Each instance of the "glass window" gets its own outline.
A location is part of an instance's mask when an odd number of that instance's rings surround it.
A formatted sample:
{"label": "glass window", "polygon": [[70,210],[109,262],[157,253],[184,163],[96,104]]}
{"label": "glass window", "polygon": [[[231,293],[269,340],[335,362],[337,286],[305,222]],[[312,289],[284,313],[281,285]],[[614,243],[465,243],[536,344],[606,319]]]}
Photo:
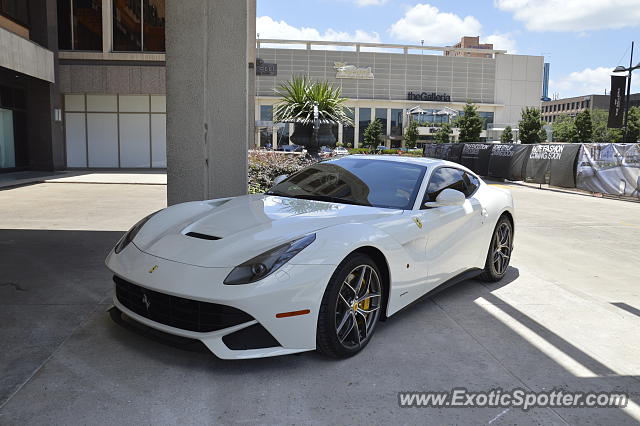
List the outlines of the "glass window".
{"label": "glass window", "polygon": [[435,170],[430,179],[424,198],[423,203],[436,201],[437,196],[445,189],[450,188],[465,193],[467,189],[464,178],[464,172],[455,168],[442,167]]}
{"label": "glass window", "polygon": [[367,127],[371,121],[371,108],[359,108],[359,140],[362,145],[364,138],[364,133]]}
{"label": "glass window", "polygon": [[59,49],[66,50],[102,51],[103,47],[102,45],[103,41],[102,36],[103,32],[102,25],[102,0],[58,0],[57,5],[58,27],[58,39]]}
{"label": "glass window", "polygon": [[114,51],[138,51],[165,52],[165,0],[114,0],[113,11],[113,44]]}
{"label": "glass window", "polygon": [[352,157],[345,157],[340,159],[323,162],[312,165],[291,176],[273,188],[268,194],[292,198],[296,198],[397,209],[408,209],[412,208],[426,169],[422,166],[414,164],[382,160],[361,159]]}
{"label": "glass window", "polygon": [[144,8],[143,18],[144,24],[144,50],[151,52],[165,52],[165,0],[143,0]]}
{"label": "glass window", "polygon": [[[343,126],[342,142],[346,145],[350,144],[353,148],[354,140],[354,127],[350,126]],[[344,108],[346,115],[353,120],[354,118],[354,108]]]}
{"label": "glass window", "polygon": [[29,27],[28,4],[28,0],[0,0],[0,14],[11,19],[12,20],[23,26]]}
{"label": "glass window", "polygon": [[375,117],[381,124],[382,131],[382,135],[386,135],[387,133],[387,109],[376,108],[375,111]]}
{"label": "glass window", "polygon": [[113,47],[114,51],[142,51],[141,25],[142,11],[142,0],[114,0],[113,9]]}
{"label": "glass window", "polygon": [[73,0],[73,50],[102,51],[102,0]]}
{"label": "glass window", "polygon": [[479,179],[475,176],[469,173],[465,172],[464,177],[466,188],[464,192],[466,197],[473,195],[479,186],[480,184]]}
{"label": "glass window", "polygon": [[494,120],[494,113],[492,112],[479,112],[479,115],[483,122],[483,130],[487,130],[488,125],[493,124]]}
{"label": "glass window", "polygon": [[61,50],[72,50],[71,31],[71,0],[58,0],[57,3],[58,31],[58,48]]}
{"label": "glass window", "polygon": [[263,121],[272,121],[273,119],[273,106],[271,105],[261,105],[260,108],[260,120]]}
{"label": "glass window", "polygon": [[391,109],[391,136],[402,136],[403,116],[403,109]]}

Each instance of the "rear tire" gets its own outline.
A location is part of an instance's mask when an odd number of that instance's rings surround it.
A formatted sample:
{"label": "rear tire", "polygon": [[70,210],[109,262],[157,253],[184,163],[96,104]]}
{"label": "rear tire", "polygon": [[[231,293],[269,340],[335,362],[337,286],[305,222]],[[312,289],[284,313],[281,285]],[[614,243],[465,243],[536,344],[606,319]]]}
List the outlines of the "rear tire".
{"label": "rear tire", "polygon": [[317,350],[326,355],[335,358],[346,358],[354,355],[361,351],[369,342],[374,332],[380,316],[384,297],[380,272],[375,262],[368,256],[361,254],[356,254],[348,257],[337,267],[328,284],[321,303],[318,320],[317,331]]}
{"label": "rear tire", "polygon": [[479,279],[488,282],[497,282],[503,278],[508,268],[511,256],[513,244],[513,227],[509,219],[505,216],[501,216],[496,225],[491,241],[486,260],[484,269]]}

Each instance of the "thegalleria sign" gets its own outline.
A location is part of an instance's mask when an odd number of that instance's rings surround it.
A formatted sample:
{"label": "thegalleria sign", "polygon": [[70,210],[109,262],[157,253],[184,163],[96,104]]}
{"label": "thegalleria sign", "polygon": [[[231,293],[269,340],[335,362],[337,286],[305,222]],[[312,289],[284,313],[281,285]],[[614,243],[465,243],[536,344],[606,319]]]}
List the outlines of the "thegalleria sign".
{"label": "thegalleria sign", "polygon": [[408,92],[407,97],[408,100],[419,101],[432,101],[447,102],[451,102],[450,95],[446,94],[447,93],[438,94],[434,92],[430,93],[424,92],[420,93]]}

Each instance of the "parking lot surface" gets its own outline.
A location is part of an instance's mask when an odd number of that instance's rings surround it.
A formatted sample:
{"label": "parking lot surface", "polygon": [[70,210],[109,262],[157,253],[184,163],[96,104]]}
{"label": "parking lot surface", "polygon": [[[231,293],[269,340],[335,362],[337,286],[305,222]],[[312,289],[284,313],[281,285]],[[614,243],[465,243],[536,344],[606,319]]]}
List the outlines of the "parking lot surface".
{"label": "parking lot surface", "polygon": [[[0,424],[328,424],[636,424],[640,419],[640,280],[638,273],[640,246],[640,204],[506,184],[513,192],[517,210],[514,253],[508,275],[500,282],[490,285],[471,279],[405,310],[380,325],[371,343],[359,356],[337,362],[313,352],[283,357],[242,361],[223,361],[206,352],[190,352],[148,339],[113,322],[109,316],[111,277],[102,261],[122,233],[143,216],[165,206],[166,186],[156,185],[45,183],[0,191],[0,395]],[[399,391],[446,391],[458,386],[477,391],[521,388],[538,392],[558,388],[570,391],[628,391],[632,400],[626,408],[535,408],[526,412],[515,408],[399,408]]]}

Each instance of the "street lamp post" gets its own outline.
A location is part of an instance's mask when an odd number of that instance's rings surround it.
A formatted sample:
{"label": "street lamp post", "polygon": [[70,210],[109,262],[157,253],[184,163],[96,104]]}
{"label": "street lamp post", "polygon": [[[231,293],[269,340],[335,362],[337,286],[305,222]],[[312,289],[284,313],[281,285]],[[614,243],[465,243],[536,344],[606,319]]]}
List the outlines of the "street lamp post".
{"label": "street lamp post", "polygon": [[623,141],[627,141],[628,127],[628,119],[630,99],[631,84],[632,72],[636,69],[640,69],[640,62],[633,67],[633,59],[634,43],[632,40],[631,49],[630,60],[630,64],[628,68],[626,68],[623,66],[617,66],[613,71],[614,73],[621,72],[628,72],[627,83],[627,89],[625,103],[624,128],[625,128],[624,132]]}

